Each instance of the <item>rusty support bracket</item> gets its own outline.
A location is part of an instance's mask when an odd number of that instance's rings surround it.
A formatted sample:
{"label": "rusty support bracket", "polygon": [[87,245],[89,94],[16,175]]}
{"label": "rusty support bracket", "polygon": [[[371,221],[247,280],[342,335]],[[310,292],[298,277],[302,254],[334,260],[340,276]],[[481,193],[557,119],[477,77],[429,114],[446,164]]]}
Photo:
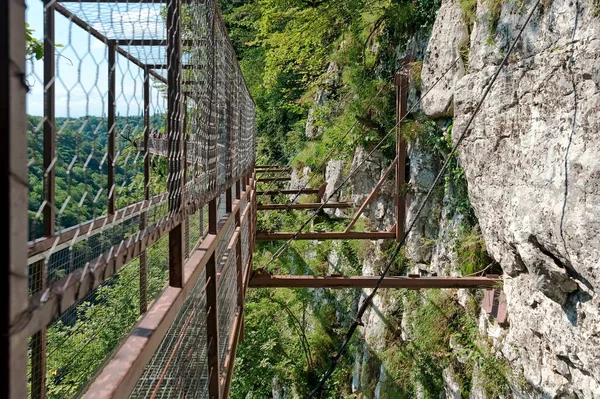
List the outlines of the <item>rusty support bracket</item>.
{"label": "rusty support bracket", "polygon": [[301,210],[320,209],[318,208],[325,209],[349,208],[353,207],[353,202],[332,202],[324,204],[319,202],[320,203],[302,203],[280,204],[257,204],[257,210]]}
{"label": "rusty support bracket", "polygon": [[[272,276],[263,274],[259,275],[255,274],[250,278],[249,287],[256,288],[297,287],[324,288],[374,288],[380,280],[380,276],[321,276],[299,275],[282,275]],[[422,277],[390,276],[384,278],[381,284],[381,288],[431,289],[482,288],[488,288],[496,286],[502,277]]]}
{"label": "rusty support bracket", "polygon": [[116,45],[110,41],[108,44],[108,113],[107,117],[108,123],[108,127],[107,150],[108,154],[107,158],[108,176],[108,214],[114,214],[116,209],[116,204],[115,159],[115,146],[116,124]]}
{"label": "rusty support bracket", "polygon": [[258,182],[284,182],[291,181],[291,177],[267,177],[265,178],[259,178],[255,180]]}
{"label": "rusty support bracket", "polygon": [[261,231],[256,232],[256,240],[261,241],[287,240],[291,239],[300,240],[316,240],[320,241],[331,240],[367,239],[370,240],[389,239],[393,239],[397,236],[395,232],[383,232],[379,231],[375,232],[310,232],[304,233],[282,232],[273,233]]}
{"label": "rusty support bracket", "polygon": [[399,242],[404,234],[406,213],[406,195],[403,188],[406,181],[406,142],[402,135],[402,126],[401,122],[407,113],[408,83],[408,75],[403,72],[396,74],[395,79],[397,97],[396,108],[396,119],[397,123],[396,130],[396,160],[397,164],[396,171],[396,199],[395,203],[396,217],[396,242]]}

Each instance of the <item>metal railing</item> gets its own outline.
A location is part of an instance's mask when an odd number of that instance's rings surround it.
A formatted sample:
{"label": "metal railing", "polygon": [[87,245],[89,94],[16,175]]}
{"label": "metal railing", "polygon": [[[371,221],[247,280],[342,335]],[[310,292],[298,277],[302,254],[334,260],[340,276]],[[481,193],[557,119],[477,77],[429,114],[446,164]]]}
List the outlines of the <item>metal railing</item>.
{"label": "metal railing", "polygon": [[[30,87],[27,95],[12,85],[7,98],[23,99],[28,109],[10,107],[8,136],[13,154],[28,152],[6,170],[28,169],[29,202],[11,201],[9,214],[20,215],[29,208],[29,216],[9,225],[10,232],[28,233],[26,263],[11,258],[11,275],[28,275],[26,281],[10,281],[11,292],[19,293],[23,307],[16,306],[11,296],[9,342],[17,349],[6,356],[11,370],[26,370],[27,382],[20,376],[11,379],[13,389],[1,397],[64,398],[84,395],[88,397],[181,395],[211,397],[228,392],[234,356],[241,327],[241,314],[255,236],[254,156],[255,146],[254,107],[215,0],[158,1],[90,0],[29,1],[27,16],[10,2],[12,20],[6,40],[23,60],[15,62],[13,52],[4,57],[23,69],[21,83]],[[30,36],[42,35],[23,44],[25,29]],[[27,119],[27,132],[15,121]],[[3,75],[4,82],[12,82],[13,72]],[[173,372],[179,382],[172,385]]]}

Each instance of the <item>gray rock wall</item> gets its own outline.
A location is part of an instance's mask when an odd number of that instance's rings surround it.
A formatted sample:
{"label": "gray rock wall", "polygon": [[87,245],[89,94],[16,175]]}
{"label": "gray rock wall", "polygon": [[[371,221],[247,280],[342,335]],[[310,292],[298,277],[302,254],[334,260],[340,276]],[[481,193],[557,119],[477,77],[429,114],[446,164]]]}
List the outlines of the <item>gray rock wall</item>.
{"label": "gray rock wall", "polygon": [[[555,0],[542,3],[487,98],[459,150],[460,160],[468,181],[470,199],[478,218],[489,253],[503,267],[509,316],[507,331],[495,338],[505,357],[518,368],[522,366],[525,379],[537,389],[534,397],[563,397],[600,398],[600,298],[597,293],[600,283],[600,19],[595,15],[591,1]],[[487,2],[479,1],[476,24],[472,27],[468,72],[458,80],[455,72],[437,94],[438,99],[424,104],[423,111],[434,117],[446,116],[443,110],[454,109],[454,139],[462,133],[489,79],[517,34],[533,1],[526,1],[522,10],[517,3],[505,2],[496,28],[490,26]],[[430,86],[441,75],[460,38],[460,14],[445,2],[438,15],[423,68],[423,88]]]}

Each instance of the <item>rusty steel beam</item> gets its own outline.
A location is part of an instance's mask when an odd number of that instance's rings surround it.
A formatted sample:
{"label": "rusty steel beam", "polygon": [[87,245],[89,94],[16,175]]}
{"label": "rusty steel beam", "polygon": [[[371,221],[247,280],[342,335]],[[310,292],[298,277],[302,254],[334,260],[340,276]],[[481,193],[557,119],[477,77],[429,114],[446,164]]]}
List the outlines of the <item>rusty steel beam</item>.
{"label": "rusty steel beam", "polygon": [[232,199],[233,199],[232,196],[233,195],[232,188],[230,187],[226,189],[225,194],[225,212],[229,213],[230,211],[231,213]]}
{"label": "rusty steel beam", "polygon": [[224,362],[224,368],[225,372],[220,381],[220,386],[222,387],[221,394],[221,398],[229,398],[230,391],[237,350],[240,339],[243,322],[243,307],[239,307],[233,321],[232,326],[233,332],[229,340],[226,355]]}
{"label": "rusty steel beam", "polygon": [[386,239],[392,239],[396,238],[396,232],[383,232],[379,231],[375,232],[351,232],[347,233],[343,232],[318,232],[296,233],[288,232],[270,233],[262,231],[258,231],[256,234],[256,240],[261,241],[287,240],[291,239],[300,240],[316,240],[320,241],[329,240],[367,239],[371,240]]}
{"label": "rusty steel beam", "polygon": [[116,209],[116,203],[115,199],[116,195],[115,172],[115,147],[116,125],[116,49],[114,44],[109,44],[108,49],[108,113],[107,117],[108,123],[108,127],[107,150],[108,154],[107,159],[108,173],[108,214],[114,214]]}
{"label": "rusty steel beam", "polygon": [[274,173],[290,173],[292,172],[292,168],[275,168],[271,169],[263,169],[256,171],[261,174]]}
{"label": "rusty steel beam", "polygon": [[[120,46],[167,46],[167,39],[111,39],[114,43]],[[196,39],[186,39],[181,41],[182,46],[194,46],[200,44],[207,44],[206,40],[202,38]],[[63,0],[60,2],[64,2]]]}
{"label": "rusty steel beam", "polygon": [[[62,6],[58,2],[54,2],[53,7],[70,21],[84,30],[92,36],[107,45],[112,42],[117,52],[142,69],[144,69],[144,65],[141,61],[134,57],[119,46],[117,45],[115,40],[111,40],[109,39],[97,30]],[[150,71],[150,74],[156,79],[166,84],[167,84],[167,80],[159,74],[154,71]]]}
{"label": "rusty steel beam", "polygon": [[[380,276],[331,276],[285,275],[255,275],[250,278],[249,287],[254,288],[310,287],[311,288],[374,288],[380,279]],[[381,284],[381,288],[431,289],[436,288],[440,289],[463,288],[490,288],[496,286],[502,279],[500,277],[420,277],[390,276],[384,278]]]}
{"label": "rusty steel beam", "polygon": [[[144,68],[143,97],[144,112],[143,116],[144,126],[143,136],[144,156],[143,160],[144,170],[144,200],[150,200],[150,159],[148,145],[149,147],[150,119],[150,77],[148,68]],[[148,308],[148,298],[147,294],[148,280],[148,262],[147,251],[143,250],[139,258],[139,306],[140,314],[144,314]],[[140,216],[140,230],[143,231],[147,226],[147,213],[143,212]]]}
{"label": "rusty steel beam", "polygon": [[263,191],[258,191],[257,190],[256,195],[263,195],[267,196],[270,195],[275,195],[279,194],[286,195],[309,194],[319,194],[320,190],[318,189],[311,189],[285,190],[271,189],[273,190]]}
{"label": "rusty steel beam", "polygon": [[148,201],[141,201],[124,208],[119,209],[114,215],[108,215],[102,216],[94,220],[83,223],[61,231],[57,235],[50,237],[45,237],[35,241],[28,243],[28,263],[30,264],[43,258],[45,252],[52,249],[57,251],[67,246],[88,238],[97,234],[114,224],[127,220],[139,214],[161,204],[167,200],[167,194],[163,193],[153,197]]}
{"label": "rusty steel beam", "polygon": [[[45,180],[44,191],[44,199],[46,203],[43,213],[43,236],[50,237],[55,234],[55,199],[56,141],[55,108],[55,17],[54,5],[45,0],[44,5],[44,59],[44,117],[43,132],[44,136],[43,143],[43,160]],[[47,334],[47,328],[45,327],[31,336],[31,399],[42,399],[46,398]],[[47,278],[47,262],[35,262],[31,272],[31,290],[32,294],[38,293],[46,288]]]}
{"label": "rusty steel beam", "polygon": [[403,188],[406,181],[406,142],[403,137],[401,128],[402,126],[401,122],[407,113],[408,83],[408,75],[405,73],[398,73],[395,78],[395,82],[397,90],[396,117],[397,122],[396,131],[396,159],[397,163],[396,170],[396,199],[395,203],[396,219],[396,240],[397,242],[404,236],[406,212],[406,194]]}
{"label": "rusty steel beam", "polygon": [[[184,184],[183,175],[184,167],[182,154],[183,150],[181,80],[182,70],[181,56],[182,52],[181,43],[181,0],[174,0],[167,3],[166,20],[172,22],[167,25],[167,61],[168,69],[167,73],[168,87],[167,95],[168,111],[167,122],[168,126],[167,144],[168,164],[168,176],[167,181],[169,196],[169,213],[178,213],[184,202],[183,193]],[[184,246],[184,225],[185,217],[181,223],[174,227],[169,233],[169,285],[181,288],[184,282],[183,277],[185,253]],[[148,69],[153,68],[148,65]]]}
{"label": "rusty steel beam", "polygon": [[[182,69],[193,69],[202,70],[206,69],[206,65],[198,64],[183,64],[181,65]],[[170,65],[166,64],[145,64],[146,67],[150,69],[164,70],[168,70]]]}
{"label": "rusty steel beam", "polygon": [[362,214],[367,205],[369,204],[385,181],[390,172],[397,166],[396,162],[397,162],[398,157],[395,158],[385,172],[371,192],[355,214],[353,218],[345,230],[346,233],[350,232],[353,226],[354,226],[358,219]]}
{"label": "rusty steel beam", "polygon": [[220,394],[219,380],[220,376],[219,346],[218,305],[218,289],[217,274],[216,270],[217,266],[217,261],[215,252],[213,252],[209,258],[205,268],[206,272],[206,338],[207,354],[208,376],[208,383],[209,397],[214,398],[219,398]]}
{"label": "rusty steel beam", "polygon": [[289,177],[276,177],[258,178],[255,180],[258,182],[284,182],[291,181],[291,177],[287,176]]}
{"label": "rusty steel beam", "polygon": [[255,168],[258,171],[260,171],[264,169],[269,169],[280,168],[283,166],[279,165],[256,165]]}
{"label": "rusty steel beam", "polygon": [[[154,354],[185,301],[215,252],[220,242],[225,239],[225,235],[230,225],[235,223],[235,219],[240,210],[241,201],[235,201],[232,213],[227,215],[224,224],[217,235],[209,234],[203,241],[186,263],[184,277],[185,283],[182,288],[168,286],[161,294],[152,307],[140,320],[133,329],[132,332],[98,376],[91,384],[83,398],[92,399],[127,398]],[[246,196],[245,192],[242,197]]]}
{"label": "rusty steel beam", "polygon": [[319,202],[320,203],[304,203],[282,204],[257,204],[257,210],[295,210],[318,209],[347,208],[351,208],[354,204],[351,202],[332,202],[324,204]]}

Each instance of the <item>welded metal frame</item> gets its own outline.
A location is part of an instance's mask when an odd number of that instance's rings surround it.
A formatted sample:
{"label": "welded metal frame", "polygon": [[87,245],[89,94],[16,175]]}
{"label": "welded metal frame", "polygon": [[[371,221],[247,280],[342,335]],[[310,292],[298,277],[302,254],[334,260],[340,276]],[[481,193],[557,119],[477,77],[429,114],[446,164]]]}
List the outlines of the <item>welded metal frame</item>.
{"label": "welded metal frame", "polygon": [[[248,191],[241,192],[240,199],[234,200],[232,212],[226,215],[222,220],[214,224],[219,226],[215,233],[210,233],[186,262],[184,270],[184,284],[180,287],[169,286],[156,301],[153,306],[134,327],[130,335],[90,386],[83,398],[97,399],[106,398],[127,398],[152,355],[158,347],[162,339],[182,305],[184,300],[198,280],[203,270],[206,272],[207,318],[207,329],[215,329],[212,334],[213,338],[207,338],[213,346],[213,351],[209,350],[209,364],[213,369],[214,374],[213,388],[209,387],[210,397],[225,397],[220,395],[229,388],[223,385],[226,380],[221,376],[233,372],[233,362],[227,362],[222,373],[219,369],[218,344],[218,318],[215,310],[218,275],[208,270],[216,265],[216,251],[218,243],[227,238],[226,233],[231,225],[237,225],[238,218],[251,220],[254,209],[252,205],[253,187]],[[232,327],[233,332],[238,330],[243,313],[242,309],[238,306],[236,318]],[[229,345],[228,353],[234,352],[240,336],[237,332],[237,337]],[[252,260],[249,256],[245,269],[245,276],[249,275]],[[231,239],[236,246],[240,236],[238,228]],[[248,204],[241,214],[241,205],[246,199]],[[248,286],[246,282],[241,289],[244,296]],[[209,290],[212,282],[215,291],[211,294]],[[214,320],[209,320],[212,313]]]}
{"label": "welded metal frame", "polygon": [[[25,366],[26,337],[40,338],[45,343],[45,328],[69,308],[110,278],[135,257],[140,256],[140,312],[152,320],[154,307],[148,312],[147,284],[148,262],[145,249],[168,234],[170,250],[169,275],[171,285],[157,301],[168,301],[173,291],[179,290],[177,298],[182,299],[190,288],[190,266],[195,262],[203,268],[210,263],[211,256],[202,255],[213,251],[212,258],[216,263],[214,252],[221,237],[221,231],[230,223],[236,223],[238,237],[240,220],[239,207],[243,199],[249,201],[243,217],[248,218],[248,227],[253,225],[251,194],[248,189],[254,186],[245,185],[242,193],[239,181],[248,181],[251,170],[237,170],[241,175],[229,175],[221,191],[200,198],[188,199],[182,193],[186,178],[179,172],[187,168],[186,157],[169,157],[169,191],[158,196],[150,197],[150,155],[152,151],[150,137],[150,77],[168,85],[168,148],[180,154],[185,140],[181,119],[182,85],[182,70],[198,68],[198,65],[182,64],[181,47],[197,44],[199,40],[182,40],[179,24],[167,26],[167,40],[144,40],[109,39],[90,25],[57,2],[53,2],[45,19],[45,38],[46,54],[54,54],[54,11],[58,12],[92,36],[104,43],[108,49],[108,138],[107,143],[108,211],[106,215],[59,232],[55,232],[54,173],[52,165],[55,157],[56,135],[54,123],[54,57],[46,57],[45,70],[46,103],[44,132],[45,156],[44,165],[48,172],[49,189],[45,191],[44,236],[28,243],[25,236],[22,241],[24,248],[18,254],[26,261],[15,264],[24,265],[24,272],[19,275],[27,276],[27,266],[47,257],[49,253],[62,249],[98,234],[106,229],[140,215],[139,233],[91,262],[85,267],[75,271],[45,287],[45,277],[42,272],[40,282],[34,282],[36,291],[29,299],[29,307],[5,314],[20,320],[7,337],[14,341],[23,338],[25,342],[24,350],[17,359],[18,366],[11,365],[11,372]],[[144,131],[143,136],[144,200],[120,209],[116,208],[115,171],[116,102],[116,68],[117,54],[143,70]],[[209,229],[213,234],[201,239],[187,259],[183,248],[183,231],[187,220],[208,203],[209,208]],[[167,46],[167,64],[154,65],[144,63],[126,51],[125,46],[146,45]],[[228,360],[222,372],[216,371],[210,397],[217,397],[230,388],[223,386],[233,369],[232,361]],[[33,371],[36,375],[45,376],[45,350],[42,344],[34,353]],[[238,332],[230,335],[229,351],[236,351],[243,314],[238,297],[238,308],[233,328]],[[149,210],[168,203],[170,214],[149,226],[147,217]],[[227,193],[227,220],[217,221],[216,197],[223,191]],[[178,22],[182,1],[167,2],[169,18]],[[37,383],[32,385],[32,398],[43,398],[45,394],[45,382],[39,378]],[[14,308],[16,304],[26,307],[28,302],[27,281],[25,277],[23,288],[25,295],[18,303],[11,300],[2,303]],[[219,12],[215,7],[213,27],[218,24],[222,30],[224,25]],[[214,341],[217,356],[215,364],[219,365],[217,336]],[[135,358],[135,364],[142,365],[149,359]],[[167,69],[166,78],[153,69]],[[162,332],[159,328],[153,340],[159,342]],[[238,239],[235,245],[240,250],[247,251]],[[25,225],[18,231],[26,236],[28,229]],[[249,274],[251,260],[249,256],[245,275]],[[8,96],[14,103],[18,103],[19,96]],[[167,311],[174,314],[178,308],[176,304]],[[19,160],[25,166],[27,157],[23,155]],[[21,202],[26,213],[27,202],[24,198]],[[217,309],[214,305],[210,311],[217,317]],[[4,397],[26,397],[19,395],[0,395]],[[215,269],[214,288],[218,289]],[[27,216],[18,221],[27,223]],[[24,16],[14,20],[24,22]],[[26,166],[23,181],[27,180]],[[197,280],[199,267],[194,272]],[[28,374],[23,370],[22,379]],[[6,359],[12,359],[7,351]],[[135,340],[135,329],[131,338]],[[233,356],[228,352],[227,360]],[[186,238],[185,245],[191,246]],[[218,120],[213,114],[212,121]],[[164,318],[159,326],[164,326]],[[23,143],[26,151],[26,139]],[[20,237],[13,233],[11,237]]]}

